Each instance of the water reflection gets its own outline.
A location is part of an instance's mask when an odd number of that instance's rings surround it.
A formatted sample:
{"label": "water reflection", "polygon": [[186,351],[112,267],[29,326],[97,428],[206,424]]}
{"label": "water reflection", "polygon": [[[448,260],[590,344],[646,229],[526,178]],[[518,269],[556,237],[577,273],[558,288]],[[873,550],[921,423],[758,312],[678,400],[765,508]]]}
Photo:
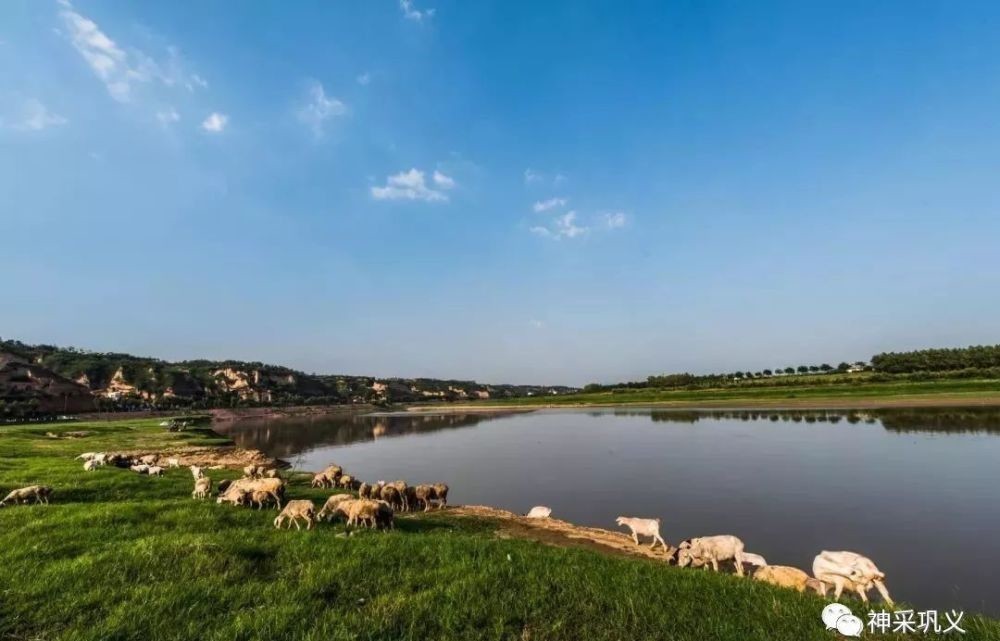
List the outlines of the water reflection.
{"label": "water reflection", "polygon": [[280,458],[289,458],[316,447],[339,446],[388,438],[476,426],[483,422],[507,417],[515,412],[428,415],[420,414],[349,414],[331,415],[307,419],[286,419],[241,421],[216,427],[215,431],[230,437],[240,447],[260,449]]}
{"label": "water reflection", "polygon": [[[387,414],[354,414],[332,415],[307,419],[286,419],[242,421],[217,427],[216,431],[231,437],[239,446],[260,449],[280,458],[288,458],[317,447],[346,445],[394,437],[470,427],[522,413],[510,412],[430,415],[409,413]],[[1000,408],[937,408],[846,410],[687,410],[632,408],[578,412],[592,418],[610,415],[625,418],[646,418],[655,423],[675,423],[694,424],[701,421],[714,422],[722,420],[786,422],[810,424],[814,423],[879,424],[887,431],[902,434],[909,433],[1000,434]]]}
{"label": "water reflection", "polygon": [[871,424],[880,423],[888,431],[905,433],[914,432],[931,432],[1000,434],[1000,408],[969,407],[965,408],[901,408],[858,410],[630,410],[615,410],[615,416],[649,416],[653,422],[694,423],[701,421],[733,420],[750,421],[768,420],[772,422],[787,421],[798,423],[828,423],[835,424],[843,421],[849,424]]}

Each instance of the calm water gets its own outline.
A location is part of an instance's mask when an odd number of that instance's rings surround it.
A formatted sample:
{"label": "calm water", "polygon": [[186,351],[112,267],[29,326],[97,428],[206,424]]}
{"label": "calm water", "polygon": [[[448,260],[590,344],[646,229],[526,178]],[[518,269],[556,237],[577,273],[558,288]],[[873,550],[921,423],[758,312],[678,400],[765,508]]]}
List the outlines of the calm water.
{"label": "calm water", "polygon": [[378,415],[234,424],[221,429],[243,446],[260,448],[303,469],[316,470],[335,462],[364,480],[405,478],[410,482],[448,482],[453,503],[488,504],[523,513],[538,503],[552,507],[555,516],[572,522],[614,529],[617,515],[661,517],[661,532],[670,544],[691,536],[733,533],[772,563],[794,565],[811,572],[812,559],[820,549],[861,551],[871,557],[885,573],[893,596],[923,608],[958,609],[1000,614],[1000,585],[992,571],[1000,559],[1000,502],[996,501],[1000,456],[1000,413],[995,410],[905,410],[847,413],[702,412],[632,409],[597,411],[545,411],[500,415]]}

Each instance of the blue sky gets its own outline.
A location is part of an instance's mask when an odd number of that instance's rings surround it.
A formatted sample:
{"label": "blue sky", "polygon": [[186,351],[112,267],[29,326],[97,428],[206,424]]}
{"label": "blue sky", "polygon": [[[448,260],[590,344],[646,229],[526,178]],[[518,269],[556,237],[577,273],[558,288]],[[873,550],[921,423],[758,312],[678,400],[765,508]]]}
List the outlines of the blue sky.
{"label": "blue sky", "polygon": [[287,364],[310,371],[569,384],[637,378],[662,371],[730,371],[864,358],[883,350],[998,342],[1000,272],[998,191],[1000,162],[1000,5],[989,2],[465,2],[442,0],[271,3],[6,0],[0,14],[0,336],[177,358],[228,357]]}

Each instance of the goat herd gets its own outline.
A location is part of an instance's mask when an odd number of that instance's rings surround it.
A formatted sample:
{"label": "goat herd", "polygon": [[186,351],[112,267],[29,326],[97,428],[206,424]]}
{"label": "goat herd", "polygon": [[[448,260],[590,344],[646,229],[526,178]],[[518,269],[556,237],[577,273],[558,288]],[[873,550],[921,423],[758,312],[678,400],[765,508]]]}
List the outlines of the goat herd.
{"label": "goat herd", "polygon": [[[687,539],[681,542],[676,549],[670,549],[659,533],[660,519],[634,518],[619,516],[616,523],[629,529],[634,543],[639,546],[639,535],[651,537],[651,550],[659,543],[668,554],[668,562],[674,562],[680,567],[710,567],[718,573],[720,562],[732,562],[739,577],[749,573],[753,579],[803,592],[809,589],[825,597],[832,586],[835,599],[839,599],[844,589],[855,591],[864,602],[868,601],[867,592],[873,588],[877,589],[887,604],[894,604],[884,583],[885,576],[869,558],[854,552],[844,551],[821,551],[813,561],[813,578],[802,570],[791,566],[769,565],[762,556],[744,551],[744,542],[734,535],[721,535]],[[528,513],[529,518],[538,511],[547,518],[550,511],[540,505]]]}
{"label": "goat herd", "polygon": [[[280,512],[273,522],[276,528],[293,524],[300,530],[299,518],[311,529],[317,521],[344,518],[348,526],[393,529],[395,512],[446,507],[449,487],[442,483],[411,486],[404,481],[365,483],[345,473],[340,466],[332,465],[314,475],[311,484],[313,488],[340,488],[356,492],[356,498],[351,494],[333,494],[317,513],[313,500],[288,500],[282,509],[287,484],[278,469],[259,465],[247,465],[242,479],[219,481],[217,488],[217,502],[260,509],[273,503]],[[825,597],[830,588],[834,588],[834,598],[838,600],[845,589],[856,592],[863,602],[868,602],[867,593],[875,587],[888,605],[894,604],[884,583],[885,575],[868,557],[849,551],[821,551],[813,561],[813,577],[794,567],[767,564],[762,556],[745,551],[743,542],[737,536],[723,535],[686,539],[672,550],[660,535],[660,519],[622,517],[615,521],[630,530],[634,544],[639,545],[639,535],[651,537],[651,550],[659,543],[668,555],[668,561],[683,567],[704,567],[719,571],[720,562],[732,562],[738,575],[750,574],[753,579],[801,591],[812,590]],[[90,452],[79,455],[86,472],[111,464],[143,475],[160,476],[165,467],[176,468],[181,466],[178,458],[163,458],[155,454],[135,457],[116,453]],[[12,490],[1,502],[0,506],[32,501],[47,504],[53,488],[40,484]],[[194,481],[193,499],[208,499],[212,491],[212,481],[200,466],[190,465]],[[551,509],[538,505],[527,514],[527,518],[549,518]]]}
{"label": "goat herd", "polygon": [[[243,468],[244,478],[219,481],[217,488],[217,503],[261,508],[272,503],[280,512],[274,521],[275,528],[294,525],[301,530],[299,519],[303,520],[309,530],[318,520],[333,520],[342,516],[350,526],[390,529],[394,527],[394,516],[397,511],[404,512],[416,509],[430,510],[433,506],[446,507],[449,488],[444,483],[410,486],[404,481],[365,483],[343,472],[341,466],[331,465],[313,477],[312,487],[345,489],[357,492],[357,498],[350,494],[335,494],[330,496],[318,513],[312,500],[289,500],[282,509],[287,483],[277,468],[251,464]],[[180,468],[180,459],[162,457],[156,454],[133,456],[119,453],[87,452],[75,458],[84,461],[83,470],[90,472],[107,465],[128,469],[138,474],[161,477],[166,468]],[[33,485],[11,491],[0,503],[0,507],[13,503],[47,503],[53,489],[47,486]],[[200,466],[190,465],[194,480],[193,499],[205,499],[211,497],[212,481]]]}
{"label": "goat herd", "polygon": [[[312,500],[289,500],[274,521],[275,528],[287,522],[289,528],[293,522],[298,530],[300,517],[310,530],[316,521],[345,518],[348,525],[381,529],[393,529],[395,512],[422,508],[426,511],[434,505],[444,507],[447,502],[448,486],[444,484],[410,486],[405,481],[365,483],[350,475],[344,473],[340,466],[332,465],[314,476],[311,486],[322,488],[341,488],[357,492],[357,499],[349,494],[335,494],[329,497],[318,513]],[[219,483],[217,502],[261,507],[272,502],[280,509],[286,485],[278,469],[249,464],[244,470],[244,477],[233,481],[224,480]],[[198,466],[190,466],[195,482],[193,498],[207,498],[211,491],[211,481]]]}

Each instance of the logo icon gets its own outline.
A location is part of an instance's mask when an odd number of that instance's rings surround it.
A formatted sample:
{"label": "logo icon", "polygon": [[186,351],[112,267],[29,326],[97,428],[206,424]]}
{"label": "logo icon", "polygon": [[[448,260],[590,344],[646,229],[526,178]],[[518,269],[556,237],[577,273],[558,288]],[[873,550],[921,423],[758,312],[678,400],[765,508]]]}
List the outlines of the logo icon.
{"label": "logo icon", "polygon": [[858,617],[854,615],[848,607],[840,603],[830,603],[822,610],[822,619],[828,630],[836,630],[842,635],[848,637],[860,637],[862,631],[864,626],[863,621]]}

